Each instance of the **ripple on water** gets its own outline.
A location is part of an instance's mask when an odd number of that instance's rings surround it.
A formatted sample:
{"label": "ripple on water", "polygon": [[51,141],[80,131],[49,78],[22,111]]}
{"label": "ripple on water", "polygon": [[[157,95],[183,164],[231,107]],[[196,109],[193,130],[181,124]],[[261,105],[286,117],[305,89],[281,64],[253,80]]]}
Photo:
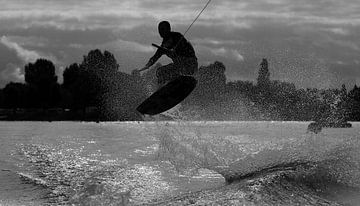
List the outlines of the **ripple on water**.
{"label": "ripple on water", "polygon": [[[136,151],[139,156],[154,154],[154,149],[158,150],[158,155],[163,162],[168,162],[182,173],[197,178],[202,178],[202,174],[197,173],[199,169],[205,168],[219,172],[224,176],[235,177],[232,184],[173,197],[167,197],[168,191],[173,191],[173,185],[163,179],[162,171],[153,164],[139,164],[131,165],[125,159],[115,158],[98,150],[89,153],[84,146],[68,139],[61,144],[25,144],[19,145],[19,150],[31,167],[25,164],[21,173],[24,178],[50,190],[46,200],[54,205],[66,204],[120,205],[124,204],[147,205],[150,201],[156,205],[302,205],[338,205],[339,200],[334,191],[339,190],[343,186],[345,192],[350,192],[350,187],[354,187],[354,195],[359,194],[356,190],[359,186],[360,175],[359,158],[358,152],[360,147],[358,141],[347,138],[319,135],[312,139],[307,136],[288,137],[282,138],[262,137],[257,139],[253,134],[244,134],[234,129],[228,136],[221,132],[206,133],[183,130],[184,126],[169,125],[156,136],[161,144]],[[176,127],[167,131],[168,127]],[[292,134],[291,127],[288,133]]]}
{"label": "ripple on water", "polygon": [[[237,132],[241,135],[235,135],[236,131],[229,135],[214,133],[206,133],[198,132],[193,128],[182,125],[179,127],[163,127],[155,134],[160,143],[159,148],[160,157],[170,162],[176,168],[181,171],[191,171],[203,168],[215,171],[223,175],[228,182],[235,183],[220,189],[205,191],[183,197],[183,204],[195,195],[197,200],[191,200],[196,205],[202,200],[218,204],[232,204],[229,198],[220,198],[225,191],[235,194],[239,190],[245,193],[249,198],[234,198],[242,204],[269,205],[339,205],[336,201],[349,203],[351,205],[357,205],[353,202],[344,201],[342,197],[335,197],[338,189],[342,188],[343,192],[353,192],[355,198],[360,196],[360,156],[357,152],[360,148],[360,143],[357,137],[351,136],[320,135],[312,136],[304,134],[294,137],[291,128],[284,129],[284,134],[290,136],[282,136],[272,128],[267,128],[269,136],[251,137],[243,134],[246,129]],[[245,184],[243,179],[252,179],[254,184]],[[177,200],[173,199],[174,200],[167,203],[172,204]],[[325,188],[332,186],[330,190]],[[218,198],[212,198],[210,194]]]}
{"label": "ripple on water", "polygon": [[129,203],[138,204],[146,202],[155,197],[160,197],[168,192],[173,187],[163,180],[160,171],[149,165],[143,164],[129,165],[127,161],[122,159],[110,159],[107,154],[103,159],[103,155],[99,153],[84,156],[83,147],[69,148],[69,145],[53,145],[31,144],[28,145],[20,145],[19,149],[28,162],[32,164],[31,170],[18,174],[26,181],[48,188],[50,191],[46,198],[53,204],[81,204],[106,205],[116,205]]}

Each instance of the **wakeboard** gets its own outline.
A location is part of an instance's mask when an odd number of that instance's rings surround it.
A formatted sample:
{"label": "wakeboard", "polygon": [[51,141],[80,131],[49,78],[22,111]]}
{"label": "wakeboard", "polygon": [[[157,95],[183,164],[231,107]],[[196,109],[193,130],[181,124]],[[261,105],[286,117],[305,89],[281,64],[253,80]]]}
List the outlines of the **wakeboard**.
{"label": "wakeboard", "polygon": [[197,81],[194,77],[190,76],[180,76],[175,79],[169,82],[162,87],[145,100],[137,107],[137,111],[138,111],[142,114],[152,115],[156,115],[166,111],[172,108],[184,100],[194,89],[196,87]]}

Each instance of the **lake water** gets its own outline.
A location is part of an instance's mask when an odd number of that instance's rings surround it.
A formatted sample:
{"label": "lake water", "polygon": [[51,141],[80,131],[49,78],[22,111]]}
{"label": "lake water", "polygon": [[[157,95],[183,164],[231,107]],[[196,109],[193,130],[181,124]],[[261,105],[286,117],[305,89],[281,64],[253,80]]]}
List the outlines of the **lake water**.
{"label": "lake water", "polygon": [[325,129],[319,134],[306,133],[307,122],[163,122],[118,122],[96,123],[66,122],[0,122],[0,205],[162,205],[342,205],[360,205],[360,123],[352,123],[354,128],[342,129]]}

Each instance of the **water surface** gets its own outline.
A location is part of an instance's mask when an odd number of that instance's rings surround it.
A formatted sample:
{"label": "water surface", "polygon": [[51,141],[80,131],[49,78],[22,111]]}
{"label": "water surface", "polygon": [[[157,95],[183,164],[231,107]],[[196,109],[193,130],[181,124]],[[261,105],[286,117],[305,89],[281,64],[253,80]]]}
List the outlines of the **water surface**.
{"label": "water surface", "polygon": [[[353,123],[353,129],[325,129],[319,134],[306,133],[307,122],[124,122],[94,123],[68,122],[0,122],[0,186],[0,205],[33,205],[46,204],[55,205],[62,204],[127,205],[156,204],[163,205],[212,204],[225,205],[287,205],[291,204],[312,205],[331,205],[344,204],[355,205],[359,202],[360,172],[359,141],[360,127],[359,123]],[[230,185],[226,183],[225,179],[233,181]]]}

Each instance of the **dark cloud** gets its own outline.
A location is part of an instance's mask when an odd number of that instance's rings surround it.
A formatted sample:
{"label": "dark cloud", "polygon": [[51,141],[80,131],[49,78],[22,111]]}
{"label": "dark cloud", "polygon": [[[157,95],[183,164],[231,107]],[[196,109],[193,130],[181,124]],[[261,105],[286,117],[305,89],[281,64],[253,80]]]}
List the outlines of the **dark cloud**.
{"label": "dark cloud", "polygon": [[[302,1],[284,0],[261,0],[257,1],[247,0],[225,0],[221,1],[213,1],[185,37],[194,44],[201,65],[208,64],[217,60],[223,62],[227,68],[226,73],[231,80],[240,79],[255,80],[261,58],[268,58],[273,79],[291,81],[302,87],[317,87],[336,86],[349,79],[350,76],[358,81],[360,74],[353,69],[335,69],[334,65],[351,65],[349,68],[359,64],[360,32],[360,19],[358,15],[360,4],[358,0],[337,1],[333,0],[306,0]],[[0,61],[1,87],[6,82],[21,78],[21,71],[26,59],[22,52],[29,55],[53,58],[61,76],[61,69],[75,62],[82,62],[82,56],[92,49],[99,48],[114,53],[123,71],[129,72],[134,68],[141,67],[152,54],[151,43],[160,43],[161,40],[157,33],[157,25],[160,20],[170,20],[175,31],[184,32],[207,1],[183,0],[179,1],[151,0],[110,0],[106,1],[84,0],[77,1],[35,0],[31,4],[26,0],[3,1],[0,16],[0,37],[6,37],[0,45],[2,57]],[[162,58],[161,62],[167,62],[167,58]]]}
{"label": "dark cloud", "polygon": [[19,64],[20,60],[19,59],[14,52],[10,51],[5,45],[1,44],[0,45],[0,52],[1,56],[0,61],[0,88],[2,88],[8,83],[11,81],[16,82],[20,81],[19,80],[15,74],[20,73],[18,72],[23,73],[23,70],[17,72],[17,68],[21,68],[22,64]]}

